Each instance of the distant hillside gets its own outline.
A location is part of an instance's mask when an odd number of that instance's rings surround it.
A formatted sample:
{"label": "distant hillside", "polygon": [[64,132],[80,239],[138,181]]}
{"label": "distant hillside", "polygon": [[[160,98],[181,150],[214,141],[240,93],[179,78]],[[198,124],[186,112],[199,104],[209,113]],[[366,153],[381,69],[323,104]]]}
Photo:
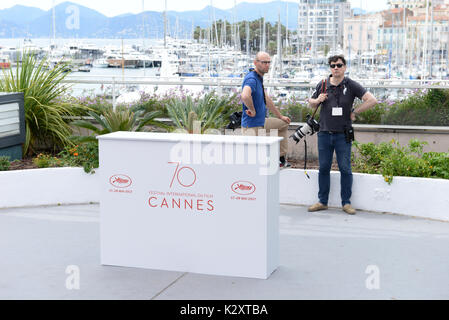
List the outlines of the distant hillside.
{"label": "distant hillside", "polygon": [[[55,6],[56,36],[60,38],[141,38],[144,32],[142,22],[145,24],[145,37],[159,38],[163,36],[164,25],[162,12],[149,11],[137,14],[124,14],[114,17],[109,17],[89,8],[69,2],[64,2]],[[236,21],[253,20],[265,16],[267,22],[275,23],[278,19],[278,13],[280,13],[281,23],[285,25],[287,21],[287,3],[288,5],[288,24],[290,29],[296,29],[297,23],[297,12],[298,4],[294,2],[273,1],[269,3],[240,3],[234,8],[227,10],[215,9],[208,6],[201,10],[184,12],[168,11],[167,16],[169,33],[174,37],[177,30],[179,37],[191,36],[192,26],[208,27],[214,17],[218,20],[234,21],[234,12]],[[36,8],[17,5],[7,9],[0,10],[0,38],[22,37],[33,38],[53,36],[53,10],[44,11]]]}
{"label": "distant hillside", "polygon": [[22,5],[16,5],[6,9],[0,10],[0,21],[9,22],[19,25],[25,24],[30,22],[36,19],[45,14],[45,11],[38,8],[24,6]]}

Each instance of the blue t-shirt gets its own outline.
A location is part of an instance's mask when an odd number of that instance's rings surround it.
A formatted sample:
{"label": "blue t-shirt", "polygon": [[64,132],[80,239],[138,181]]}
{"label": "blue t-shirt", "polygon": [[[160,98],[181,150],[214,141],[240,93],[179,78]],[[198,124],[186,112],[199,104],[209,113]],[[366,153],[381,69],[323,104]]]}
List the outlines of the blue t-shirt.
{"label": "blue t-shirt", "polygon": [[244,78],[242,86],[242,91],[245,86],[249,86],[251,89],[251,93],[254,107],[256,111],[256,116],[252,117],[248,116],[245,111],[248,109],[244,103],[242,103],[243,109],[241,126],[246,128],[247,127],[263,127],[265,123],[266,107],[264,98],[263,83],[263,79],[254,71],[250,71]]}

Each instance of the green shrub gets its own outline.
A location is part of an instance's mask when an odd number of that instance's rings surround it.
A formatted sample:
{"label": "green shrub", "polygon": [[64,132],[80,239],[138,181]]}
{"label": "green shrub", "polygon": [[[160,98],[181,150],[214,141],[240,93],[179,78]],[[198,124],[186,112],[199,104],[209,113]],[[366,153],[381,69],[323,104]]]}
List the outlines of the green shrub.
{"label": "green shrub", "polygon": [[38,157],[33,158],[33,163],[39,168],[41,168],[58,167],[62,165],[61,161],[57,158],[52,156],[52,155],[40,153],[36,156]]}
{"label": "green shrub", "polygon": [[130,109],[134,112],[141,112],[143,116],[148,113],[158,111],[161,117],[168,118],[168,112],[166,106],[169,102],[173,101],[174,97],[168,98],[162,98],[155,96],[151,96],[143,94],[140,100]]}
{"label": "green shrub", "polygon": [[99,167],[98,145],[98,141],[91,141],[82,143],[73,147],[67,147],[58,154],[60,158],[61,163],[65,166],[76,167],[83,167],[86,173],[94,173],[94,169]]}
{"label": "green shrub", "polygon": [[0,156],[0,171],[8,171],[10,167],[10,157],[8,156]]}
{"label": "green shrub", "polygon": [[[286,116],[290,118],[292,122],[305,122],[307,114],[312,114],[313,110],[310,108],[298,103],[293,103],[295,104],[288,104],[285,108],[281,109],[281,113]],[[314,119],[319,119],[319,113],[318,111]]]}
{"label": "green shrub", "polygon": [[373,143],[361,144],[355,141],[354,143],[358,156],[353,152],[352,157],[355,171],[372,174],[382,174],[386,182],[391,184],[394,176],[424,177],[449,179],[449,153],[423,152],[423,146],[428,143],[414,139],[410,140],[408,146],[403,147],[394,139],[388,143],[383,141],[377,145]]}
{"label": "green shrub", "polygon": [[447,90],[437,89],[431,89],[423,95],[420,91],[401,102],[396,103],[388,109],[384,117],[385,124],[394,125],[411,125],[434,126],[449,126],[449,95]]}
{"label": "green shrub", "polygon": [[388,108],[387,104],[381,103],[383,104],[378,104],[373,107],[374,108],[369,109],[358,115],[357,114],[356,123],[359,124],[384,124],[384,118],[387,113],[389,108]]}

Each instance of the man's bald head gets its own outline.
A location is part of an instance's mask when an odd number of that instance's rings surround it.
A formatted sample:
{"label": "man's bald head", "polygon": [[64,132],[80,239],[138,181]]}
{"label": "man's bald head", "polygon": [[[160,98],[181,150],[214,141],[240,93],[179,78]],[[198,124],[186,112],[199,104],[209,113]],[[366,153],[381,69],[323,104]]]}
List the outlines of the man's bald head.
{"label": "man's bald head", "polygon": [[254,62],[256,72],[262,76],[266,73],[267,73],[270,67],[271,59],[269,54],[265,52],[261,51],[256,54],[256,56]]}
{"label": "man's bald head", "polygon": [[263,60],[265,61],[270,59],[270,55],[266,52],[261,51],[256,54],[255,60]]}

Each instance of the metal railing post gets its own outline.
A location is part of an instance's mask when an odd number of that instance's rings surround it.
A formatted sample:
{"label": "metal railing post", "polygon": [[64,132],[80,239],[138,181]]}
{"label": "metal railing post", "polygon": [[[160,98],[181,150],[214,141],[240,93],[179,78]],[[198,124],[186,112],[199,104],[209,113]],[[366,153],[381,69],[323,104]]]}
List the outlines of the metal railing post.
{"label": "metal railing post", "polygon": [[217,92],[219,96],[222,96],[223,92],[223,89],[221,85],[221,81],[222,80],[218,79],[217,84]]}
{"label": "metal railing post", "polygon": [[115,77],[112,77],[112,82],[113,80],[112,87],[112,92],[113,106],[113,110],[115,113],[116,107],[116,103],[115,86],[116,84]]}

